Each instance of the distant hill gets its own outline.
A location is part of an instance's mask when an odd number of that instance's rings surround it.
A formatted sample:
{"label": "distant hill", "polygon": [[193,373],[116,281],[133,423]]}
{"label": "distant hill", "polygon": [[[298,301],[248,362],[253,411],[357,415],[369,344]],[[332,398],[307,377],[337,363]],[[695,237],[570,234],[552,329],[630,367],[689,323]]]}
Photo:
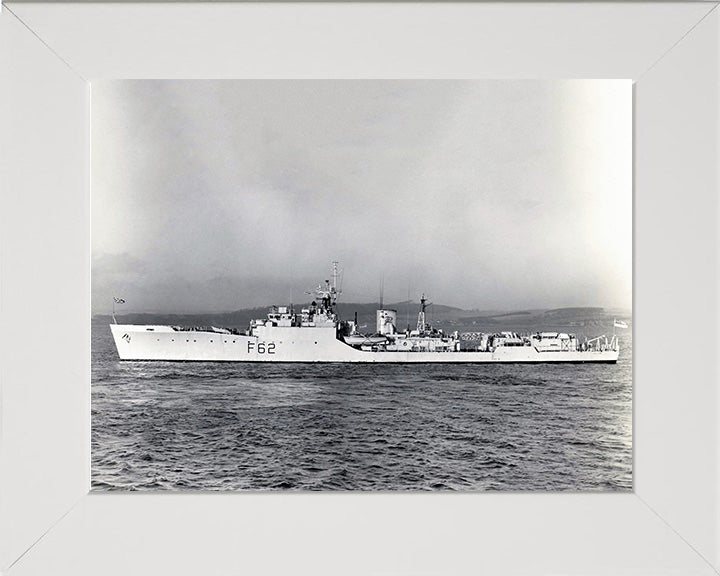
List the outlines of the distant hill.
{"label": "distant hill", "polygon": [[[490,332],[502,330],[518,331],[552,330],[592,334],[611,330],[614,316],[630,322],[631,316],[629,311],[609,311],[600,307],[578,307],[514,311],[470,311],[443,305],[431,304],[426,312],[427,320],[434,326],[447,332],[458,331],[481,331]],[[218,326],[243,330],[248,327],[251,319],[265,318],[270,306],[223,313],[201,314],[115,314],[119,323],[197,326]],[[341,303],[337,305],[341,319],[353,319],[356,312],[360,324],[365,332],[374,332],[376,323],[376,312],[380,303]],[[403,331],[407,326],[415,327],[420,306],[417,302],[408,301],[383,305],[386,309],[397,309],[397,328]],[[110,315],[98,315],[93,317],[93,321],[107,323],[111,321]],[[295,305],[297,309],[305,305]]]}

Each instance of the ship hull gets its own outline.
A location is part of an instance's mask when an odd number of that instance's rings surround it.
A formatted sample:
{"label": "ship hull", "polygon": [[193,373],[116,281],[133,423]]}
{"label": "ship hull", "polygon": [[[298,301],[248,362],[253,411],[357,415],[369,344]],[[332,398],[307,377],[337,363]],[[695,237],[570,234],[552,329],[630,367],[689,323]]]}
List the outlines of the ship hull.
{"label": "ship hull", "polygon": [[189,330],[176,330],[168,326],[111,324],[110,328],[120,359],[129,360],[233,362],[313,363],[560,363],[617,363],[619,350],[565,351],[541,351],[532,346],[501,346],[490,352],[466,351],[375,351],[355,348],[337,339],[334,327],[301,328],[297,327],[261,327],[253,331],[253,336]]}

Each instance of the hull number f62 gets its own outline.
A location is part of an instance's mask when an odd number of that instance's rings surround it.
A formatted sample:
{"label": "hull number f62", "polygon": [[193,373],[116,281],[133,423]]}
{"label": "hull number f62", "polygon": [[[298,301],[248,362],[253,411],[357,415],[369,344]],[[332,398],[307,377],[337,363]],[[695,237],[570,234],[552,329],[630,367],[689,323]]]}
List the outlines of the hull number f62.
{"label": "hull number f62", "polygon": [[261,342],[256,343],[248,340],[248,355],[254,351],[255,351],[259,354],[275,354],[275,346],[276,346],[274,342],[267,343]]}

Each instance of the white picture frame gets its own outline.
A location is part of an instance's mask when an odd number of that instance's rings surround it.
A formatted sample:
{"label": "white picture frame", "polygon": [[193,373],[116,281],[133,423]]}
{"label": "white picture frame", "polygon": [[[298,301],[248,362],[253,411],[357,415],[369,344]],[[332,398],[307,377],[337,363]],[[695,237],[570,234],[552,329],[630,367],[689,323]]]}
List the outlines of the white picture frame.
{"label": "white picture frame", "polygon": [[[46,574],[479,574],[717,574],[720,569],[720,456],[718,369],[718,194],[720,15],[716,2],[612,3],[307,4],[43,3],[8,2],[0,15],[1,142],[0,251],[0,374],[2,417],[0,488],[0,572],[14,576]],[[105,78],[244,78],[631,78],[634,82],[634,489],[632,494],[365,494],[249,493],[227,494],[90,494],[90,110],[92,81]]]}

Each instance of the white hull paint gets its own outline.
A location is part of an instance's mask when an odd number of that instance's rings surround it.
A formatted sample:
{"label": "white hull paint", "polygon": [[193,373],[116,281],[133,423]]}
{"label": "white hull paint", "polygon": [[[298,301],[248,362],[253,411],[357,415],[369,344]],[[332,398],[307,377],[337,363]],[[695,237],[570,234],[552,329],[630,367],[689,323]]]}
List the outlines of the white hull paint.
{"label": "white hull paint", "polygon": [[373,351],[354,348],[338,339],[335,326],[318,326],[313,328],[289,326],[265,326],[255,328],[252,336],[225,333],[187,330],[176,330],[169,326],[111,324],[110,328],[120,359],[126,360],[237,362],[340,363],[603,363],[616,363],[619,355],[619,350],[588,350],[538,351],[534,346],[499,346],[491,352],[467,351]]}

